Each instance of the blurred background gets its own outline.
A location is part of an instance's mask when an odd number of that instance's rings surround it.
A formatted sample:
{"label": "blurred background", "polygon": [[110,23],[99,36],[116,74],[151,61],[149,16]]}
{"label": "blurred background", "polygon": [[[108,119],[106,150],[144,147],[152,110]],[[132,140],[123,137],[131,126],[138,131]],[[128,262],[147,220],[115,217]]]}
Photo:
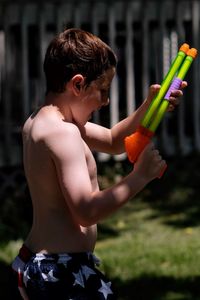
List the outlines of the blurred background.
{"label": "blurred background", "polygon": [[[90,0],[53,0],[46,1],[0,0],[0,291],[6,300],[7,279],[6,275],[10,263],[17,252],[30,227],[32,218],[31,203],[22,165],[22,150],[21,129],[25,120],[32,111],[43,103],[45,90],[43,70],[43,61],[47,45],[54,36],[65,28],[80,27],[97,35],[114,49],[118,57],[117,73],[113,81],[110,93],[110,105],[93,116],[94,122],[110,127],[135,110],[145,98],[151,84],[161,82],[180,46],[185,43],[200,50],[200,1],[196,0],[126,0],[122,1]],[[200,299],[199,283],[200,269],[196,264],[199,252],[195,252],[190,248],[198,249],[199,225],[199,201],[200,104],[199,58],[197,58],[187,75],[188,86],[184,92],[181,105],[175,112],[167,114],[156,135],[155,142],[169,163],[169,169],[162,181],[153,183],[136,198],[135,206],[127,207],[119,214],[99,226],[100,238],[97,250],[104,259],[104,271],[110,275],[116,284],[121,299]],[[115,182],[129,171],[131,167],[125,155],[113,157],[100,153],[95,154],[99,171],[100,185],[104,188]],[[149,247],[145,243],[149,236],[150,227],[155,233],[158,228],[159,236],[155,236],[152,245],[165,249],[169,244],[169,236],[173,245],[181,245],[180,250],[184,247],[185,253],[179,253],[173,247],[163,252],[161,256],[144,252]],[[133,250],[125,255],[131,259],[123,263],[124,271],[114,269],[116,261],[107,254],[112,247],[119,265],[120,251]],[[184,260],[177,267],[177,273],[173,273],[172,265],[177,264],[180,259],[173,260],[169,253],[175,253]],[[138,264],[142,250],[144,254],[143,259],[149,257],[145,264]],[[125,247],[116,251],[116,244],[121,242]],[[152,270],[150,266],[156,256],[155,269]],[[129,238],[125,242],[124,235],[131,235],[131,247]],[[167,231],[169,235],[165,240],[160,239]],[[144,224],[143,229],[137,224]],[[137,239],[137,234],[144,239]],[[150,273],[145,274],[149,267]],[[162,257],[168,257],[167,261]],[[163,273],[163,267],[167,273]]]}

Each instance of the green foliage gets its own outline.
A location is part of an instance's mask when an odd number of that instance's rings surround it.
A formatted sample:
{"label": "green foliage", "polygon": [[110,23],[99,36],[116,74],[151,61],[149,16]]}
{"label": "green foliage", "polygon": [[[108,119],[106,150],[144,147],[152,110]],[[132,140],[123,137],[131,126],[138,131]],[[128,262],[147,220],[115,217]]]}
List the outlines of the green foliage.
{"label": "green foliage", "polygon": [[[7,244],[11,240],[24,239],[28,231],[31,224],[32,218],[32,207],[30,198],[24,175],[21,167],[4,170],[0,170],[2,175],[4,172],[8,183],[4,182],[6,189],[0,189],[0,238],[1,244]],[[13,172],[16,176],[11,176]]]}

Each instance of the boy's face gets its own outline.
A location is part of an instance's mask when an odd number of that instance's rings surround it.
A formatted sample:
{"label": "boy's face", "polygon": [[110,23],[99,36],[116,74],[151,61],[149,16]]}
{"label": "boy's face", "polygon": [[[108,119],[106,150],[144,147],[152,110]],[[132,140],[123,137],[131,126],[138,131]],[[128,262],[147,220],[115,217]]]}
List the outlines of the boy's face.
{"label": "boy's face", "polygon": [[79,124],[83,126],[85,125],[87,121],[91,118],[93,112],[99,110],[101,107],[109,104],[109,92],[111,83],[113,78],[115,74],[115,69],[114,67],[109,69],[96,80],[91,82],[89,86],[85,87],[82,88],[78,102],[74,103],[73,108],[73,119]]}
{"label": "boy's face", "polygon": [[110,68],[112,69],[107,70],[102,76],[95,81],[94,80],[94,85],[96,88],[96,89],[100,91],[101,100],[100,98],[100,100],[101,106],[106,105],[109,103],[109,94],[111,83],[115,73],[115,68]]}
{"label": "boy's face", "polygon": [[88,119],[90,118],[92,113],[97,110],[98,110],[103,106],[105,106],[109,104],[109,93],[112,80],[115,74],[115,68],[110,68],[110,69],[105,72],[105,73],[101,75],[101,77],[91,83],[85,90],[85,92],[87,100],[85,103],[88,110]]}

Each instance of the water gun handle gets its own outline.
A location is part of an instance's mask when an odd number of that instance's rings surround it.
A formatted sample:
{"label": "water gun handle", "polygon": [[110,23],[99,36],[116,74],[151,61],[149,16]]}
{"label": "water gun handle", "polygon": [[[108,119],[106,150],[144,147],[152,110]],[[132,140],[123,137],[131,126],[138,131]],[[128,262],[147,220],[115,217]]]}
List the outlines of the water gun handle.
{"label": "water gun handle", "polygon": [[[136,129],[138,130],[134,133],[126,137],[124,141],[125,143],[126,152],[129,160],[131,163],[135,163],[137,160],[139,156],[144,149],[150,142],[152,138],[154,135],[154,133],[147,128],[146,128],[141,125]],[[158,178],[161,178],[165,171],[167,167],[167,165],[165,165],[163,169],[158,176]]]}

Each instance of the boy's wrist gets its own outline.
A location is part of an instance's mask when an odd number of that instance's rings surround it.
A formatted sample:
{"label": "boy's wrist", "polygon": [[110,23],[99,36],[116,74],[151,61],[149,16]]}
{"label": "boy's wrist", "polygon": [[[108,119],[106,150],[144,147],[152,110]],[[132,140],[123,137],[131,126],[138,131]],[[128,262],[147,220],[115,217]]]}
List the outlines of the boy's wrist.
{"label": "boy's wrist", "polygon": [[134,180],[133,178],[135,185],[136,185],[141,189],[142,189],[152,180],[148,179],[144,174],[144,176],[139,172],[136,170],[131,171],[133,172]]}

